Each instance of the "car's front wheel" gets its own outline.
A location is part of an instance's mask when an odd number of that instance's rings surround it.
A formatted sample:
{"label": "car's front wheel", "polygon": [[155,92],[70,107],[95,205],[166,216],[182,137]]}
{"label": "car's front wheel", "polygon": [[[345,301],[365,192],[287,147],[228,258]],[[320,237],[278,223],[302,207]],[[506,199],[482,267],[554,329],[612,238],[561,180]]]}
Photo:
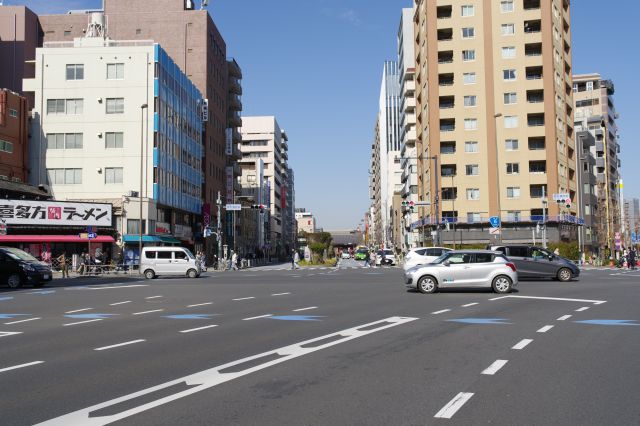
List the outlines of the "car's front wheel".
{"label": "car's front wheel", "polygon": [[153,270],[149,269],[144,272],[145,279],[151,279],[155,278],[155,274]]}
{"label": "car's front wheel", "polygon": [[187,274],[189,278],[193,279],[197,278],[198,274],[196,270],[194,269],[190,269]]}
{"label": "car's front wheel", "polygon": [[434,277],[428,276],[424,276],[419,279],[417,284],[417,288],[420,293],[426,294],[430,294],[434,293],[437,289],[437,283]]}
{"label": "car's front wheel", "polygon": [[509,277],[501,275],[493,279],[492,287],[495,293],[502,294],[511,292],[512,286],[512,281]]}
{"label": "car's front wheel", "polygon": [[572,273],[570,269],[566,268],[562,268],[558,271],[557,276],[558,280],[562,282],[566,282],[570,281],[572,277]]}
{"label": "car's front wheel", "polygon": [[16,273],[14,273],[9,276],[7,280],[8,287],[12,289],[16,289],[21,287],[22,285],[22,280],[20,275]]}

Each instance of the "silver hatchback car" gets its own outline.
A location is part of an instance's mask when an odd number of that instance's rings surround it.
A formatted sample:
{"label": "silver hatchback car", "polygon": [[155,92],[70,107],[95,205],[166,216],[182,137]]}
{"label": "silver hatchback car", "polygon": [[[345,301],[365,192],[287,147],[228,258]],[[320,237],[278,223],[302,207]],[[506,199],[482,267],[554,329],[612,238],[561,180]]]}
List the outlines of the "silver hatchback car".
{"label": "silver hatchback car", "polygon": [[508,260],[502,253],[482,250],[462,250],[447,252],[429,264],[416,266],[405,271],[405,285],[411,289],[416,289],[422,293],[433,293],[439,289],[474,287],[478,288],[482,287],[491,288],[497,293],[503,294],[511,292],[512,288],[518,285],[518,276],[515,265]]}

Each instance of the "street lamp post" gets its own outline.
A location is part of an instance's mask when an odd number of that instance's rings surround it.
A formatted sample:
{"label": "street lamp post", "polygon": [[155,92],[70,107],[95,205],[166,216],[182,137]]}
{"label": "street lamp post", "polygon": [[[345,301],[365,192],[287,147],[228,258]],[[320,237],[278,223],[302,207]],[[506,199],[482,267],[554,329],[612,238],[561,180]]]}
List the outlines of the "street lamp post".
{"label": "street lamp post", "polygon": [[497,113],[493,115],[496,122],[495,137],[495,151],[496,169],[497,195],[497,206],[499,222],[499,241],[502,245],[502,231],[501,208],[501,197],[500,174],[499,152],[498,131],[498,118],[502,117],[502,113]]}
{"label": "street lamp post", "polygon": [[143,169],[145,154],[144,150],[145,146],[144,129],[144,111],[148,108],[148,104],[141,104],[141,128],[140,171],[139,204],[139,250],[138,254],[139,260],[138,268],[139,272],[139,275],[142,274],[141,266],[143,237],[142,233],[143,223],[143,200],[142,196],[143,192],[143,183],[144,169]]}

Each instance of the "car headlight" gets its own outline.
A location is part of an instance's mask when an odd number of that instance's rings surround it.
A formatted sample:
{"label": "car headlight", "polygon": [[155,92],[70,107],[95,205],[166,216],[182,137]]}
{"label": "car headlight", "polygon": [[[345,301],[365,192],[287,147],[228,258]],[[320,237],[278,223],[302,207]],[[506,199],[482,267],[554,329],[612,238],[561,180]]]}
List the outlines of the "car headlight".
{"label": "car headlight", "polygon": [[37,271],[36,270],[32,265],[26,264],[22,264],[21,266],[23,270],[33,272]]}

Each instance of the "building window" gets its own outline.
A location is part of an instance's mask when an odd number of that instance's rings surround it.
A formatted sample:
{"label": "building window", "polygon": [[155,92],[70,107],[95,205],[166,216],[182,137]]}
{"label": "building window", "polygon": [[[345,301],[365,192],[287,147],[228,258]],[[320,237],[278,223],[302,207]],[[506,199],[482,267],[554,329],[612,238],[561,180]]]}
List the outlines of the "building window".
{"label": "building window", "polygon": [[480,198],[480,190],[477,188],[466,189],[467,196],[467,200],[479,200]]}
{"label": "building window", "polygon": [[57,184],[61,185],[82,184],[82,169],[47,169],[48,177],[49,181],[49,185]]}
{"label": "building window", "polygon": [[108,184],[119,184],[123,183],[123,168],[105,168],[105,183]]}
{"label": "building window", "polygon": [[477,164],[474,164],[470,165],[465,165],[466,175],[470,176],[474,176],[479,174],[479,167]]}
{"label": "building window", "polygon": [[519,163],[507,163],[506,166],[506,172],[508,175],[515,174],[519,174]]}
{"label": "building window", "polygon": [[508,151],[517,151],[519,147],[519,144],[517,139],[509,139],[505,140],[505,149]]}
{"label": "building window", "polygon": [[469,17],[474,16],[475,12],[474,6],[472,5],[463,5],[461,8],[461,15],[464,17]]}
{"label": "building window", "polygon": [[82,114],[83,110],[83,99],[47,99],[47,114],[65,114],[69,115],[74,114]]}
{"label": "building window", "polygon": [[520,187],[507,187],[507,198],[519,198],[520,196]]}
{"label": "building window", "polygon": [[465,119],[464,122],[464,126],[465,130],[477,130],[477,119]]}
{"label": "building window", "polygon": [[82,64],[67,64],[66,67],[66,80],[83,80],[84,78],[84,65]]}
{"label": "building window", "polygon": [[501,33],[503,36],[514,35],[515,33],[515,28],[514,24],[502,24],[501,27]]}
{"label": "building window", "polygon": [[513,0],[502,0],[501,3],[501,12],[504,13],[513,12],[514,10],[514,4]]}
{"label": "building window", "polygon": [[13,118],[17,118],[18,116],[18,111],[14,109],[9,109],[9,116]]}
{"label": "building window", "polygon": [[463,57],[463,61],[474,61],[475,59],[475,50],[464,50],[462,51]]}
{"label": "building window", "polygon": [[67,37],[71,36],[71,31],[69,30],[64,30],[63,33],[64,36]]}
{"label": "building window", "polygon": [[66,102],[66,114],[69,115],[75,115],[82,114],[83,112],[83,99],[67,99]]}
{"label": "building window", "polygon": [[511,81],[516,80],[516,70],[514,69],[505,69],[507,70],[503,70],[503,79],[506,81]]}
{"label": "building window", "polygon": [[465,144],[465,152],[468,153],[477,153],[478,151],[478,142],[476,141],[466,141]]}
{"label": "building window", "polygon": [[0,141],[0,152],[13,153],[13,143],[7,141],[1,140]]}
{"label": "building window", "polygon": [[60,133],[58,134],[46,134],[47,142],[47,149],[82,149],[83,145],[83,133],[72,133],[64,134]]}
{"label": "building window", "polygon": [[504,104],[506,105],[511,104],[515,104],[517,101],[517,94],[514,92],[510,92],[508,93],[504,93]]}
{"label": "building window", "polygon": [[573,92],[576,93],[578,92],[578,83],[574,83],[573,86]]}
{"label": "building window", "polygon": [[521,219],[521,212],[519,211],[508,211],[507,214],[507,221],[512,222],[519,222]]}
{"label": "building window", "polygon": [[106,113],[109,114],[120,114],[124,113],[124,98],[107,98],[106,101]]}
{"label": "building window", "polygon": [[462,28],[462,38],[465,39],[474,38],[475,36],[475,31],[474,27],[464,27],[466,28]]}
{"label": "building window", "polygon": [[464,96],[464,106],[467,107],[475,107],[477,104],[477,97],[474,95],[467,95],[469,96]]}
{"label": "building window", "polygon": [[589,91],[593,91],[594,87],[594,83],[593,81],[590,81],[586,82],[586,90]]}
{"label": "building window", "polygon": [[481,214],[479,213],[478,213],[471,212],[467,213],[467,222],[470,223],[476,223],[481,222]]}
{"label": "building window", "polygon": [[502,47],[502,58],[505,59],[512,59],[516,57],[516,48],[513,46],[510,46],[506,47]]}
{"label": "building window", "polygon": [[106,133],[105,142],[105,146],[107,149],[122,148],[123,148],[123,133],[121,132],[108,132]]}
{"label": "building window", "polygon": [[505,116],[504,119],[504,127],[507,128],[517,128],[518,126],[518,117],[516,116]]}
{"label": "building window", "polygon": [[466,84],[475,84],[476,82],[476,73],[474,72],[470,72],[472,73],[464,73],[463,76],[463,83]]}
{"label": "building window", "polygon": [[124,79],[124,63],[109,63],[111,64],[107,64],[107,79],[110,80],[119,80]]}

